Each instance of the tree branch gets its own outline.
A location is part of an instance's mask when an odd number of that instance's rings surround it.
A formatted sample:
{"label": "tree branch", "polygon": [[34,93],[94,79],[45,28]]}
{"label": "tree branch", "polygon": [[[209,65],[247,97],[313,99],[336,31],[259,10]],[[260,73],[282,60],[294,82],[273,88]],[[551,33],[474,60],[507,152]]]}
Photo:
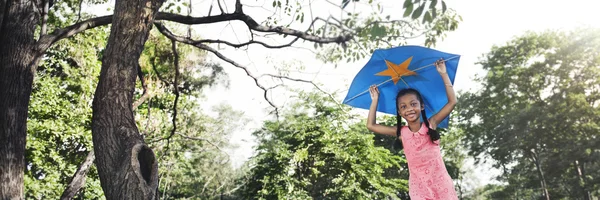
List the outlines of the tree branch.
{"label": "tree branch", "polygon": [[251,73],[247,68],[236,62],[228,58],[216,50],[204,44],[199,43],[195,43],[195,41],[190,39],[177,36],[170,32],[163,24],[159,23],[155,23],[155,25],[160,32],[168,38],[175,41],[191,45],[196,47],[210,52],[214,54],[221,59],[229,63],[238,68],[242,69],[246,72],[247,76],[251,77],[254,81],[257,87],[258,87],[264,91],[263,95],[266,101],[275,109],[274,112],[278,118],[278,109],[275,105],[267,96],[268,89],[266,88],[258,82],[258,78]]}
{"label": "tree branch", "polygon": [[83,21],[61,29],[57,29],[50,34],[41,36],[37,44],[37,51],[41,53],[44,52],[51,46],[58,41],[62,39],[70,37],[85,30],[98,27],[99,26],[103,26],[112,23],[112,14],[107,16],[98,17]]}
{"label": "tree branch", "polygon": [[[248,27],[251,30],[262,32],[273,33],[295,36],[302,39],[318,43],[343,43],[349,41],[353,36],[349,34],[335,37],[321,37],[309,34],[305,32],[280,26],[264,26],[259,24],[251,17],[245,14],[241,10],[241,4],[236,6],[236,10],[234,13],[226,14],[222,14],[214,16],[194,17],[164,12],[158,13],[155,20],[164,20],[189,25],[207,24],[227,21],[238,20],[244,22]],[[43,35],[40,38],[37,45],[38,52],[44,52],[52,45],[58,41],[89,29],[94,28],[112,23],[112,15],[107,15],[86,20],[64,28],[54,30],[51,34]]]}
{"label": "tree branch", "polygon": [[223,150],[217,145],[210,141],[210,140],[202,138],[188,136],[180,133],[176,133],[176,134],[181,136],[182,137],[186,139],[202,141],[204,141],[210,144],[227,155],[229,158],[230,156],[227,152]]}
{"label": "tree branch", "polygon": [[141,85],[143,89],[143,93],[141,97],[132,104],[134,112],[137,108],[138,107],[150,97],[150,95],[148,92],[147,85],[145,81],[141,67],[139,65],[137,66],[138,70],[138,78],[140,79]]}
{"label": "tree branch", "polygon": [[317,85],[313,82],[308,80],[298,79],[280,75],[268,74],[264,74],[259,77],[259,78],[263,76],[267,76],[280,79],[286,79],[292,81],[308,83],[312,84],[314,87],[323,93],[328,95],[333,101],[339,105],[341,105],[331,94],[323,90]]}
{"label": "tree branch", "polygon": [[93,150],[91,150],[88,154],[84,162],[80,165],[78,169],[73,176],[72,180],[63,192],[60,199],[63,200],[68,200],[73,199],[73,198],[80,190],[84,185],[85,184],[87,172],[88,172],[90,167],[93,163],[95,159],[95,155]]}
{"label": "tree branch", "polygon": [[51,0],[45,0],[41,2],[43,3],[42,20],[41,29],[40,33],[41,35],[45,35],[47,32],[47,24],[49,9],[49,1]]}
{"label": "tree branch", "polygon": [[297,37],[289,43],[280,45],[270,45],[260,41],[256,41],[252,39],[250,41],[243,43],[235,44],[227,41],[219,40],[203,39],[205,40],[192,40],[195,44],[200,43],[212,43],[225,44],[232,47],[237,48],[238,48],[252,44],[259,44],[267,48],[277,49],[278,48],[290,47],[293,44],[300,39]]}
{"label": "tree branch", "polygon": [[85,0],[79,0],[79,6],[78,13],[78,17],[76,21],[79,22],[81,19],[81,14],[83,2]]}
{"label": "tree branch", "polygon": [[221,6],[220,0],[217,0],[217,3],[220,10],[223,15],[225,12],[223,9],[222,4]]}
{"label": "tree branch", "polygon": [[172,120],[173,128],[169,137],[167,138],[171,138],[176,132],[177,126],[176,122],[177,112],[177,107],[179,96],[179,89],[178,85],[179,81],[179,74],[180,76],[179,69],[179,56],[176,45],[176,41],[172,39],[171,40],[172,44],[172,48],[174,59],[173,63],[174,61],[175,74],[173,86],[174,86],[174,90],[173,92],[175,96],[173,107],[173,115]]}

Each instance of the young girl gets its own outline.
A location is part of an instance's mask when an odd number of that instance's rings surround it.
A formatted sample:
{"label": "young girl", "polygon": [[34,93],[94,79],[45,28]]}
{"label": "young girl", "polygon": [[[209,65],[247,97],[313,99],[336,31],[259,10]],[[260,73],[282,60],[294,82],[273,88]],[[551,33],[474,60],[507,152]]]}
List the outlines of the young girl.
{"label": "young girl", "polygon": [[[409,179],[409,195],[412,200],[441,199],[445,200],[454,199],[458,199],[452,180],[447,171],[440,152],[439,141],[440,137],[439,133],[435,130],[437,126],[442,120],[448,116],[453,109],[457,101],[449,78],[446,72],[446,67],[444,61],[440,59],[434,63],[445,84],[446,91],[448,102],[440,111],[432,116],[428,119],[425,113],[423,99],[418,91],[413,89],[405,89],[400,91],[396,97],[398,126],[388,126],[376,124],[376,111],[378,103],[379,92],[376,86],[370,86],[370,92],[372,101],[367,122],[367,128],[376,133],[398,137],[404,149],[410,174]],[[401,117],[407,121],[408,126],[401,126]],[[423,120],[421,122],[420,114]]]}

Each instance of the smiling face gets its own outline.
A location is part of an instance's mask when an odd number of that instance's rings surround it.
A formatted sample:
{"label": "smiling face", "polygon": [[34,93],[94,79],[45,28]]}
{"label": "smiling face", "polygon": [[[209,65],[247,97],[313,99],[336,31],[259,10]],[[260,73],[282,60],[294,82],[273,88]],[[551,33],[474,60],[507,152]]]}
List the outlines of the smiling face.
{"label": "smiling face", "polygon": [[421,110],[425,109],[424,108],[416,94],[410,93],[408,93],[398,97],[398,104],[397,106],[400,116],[409,122],[418,122],[420,119]]}

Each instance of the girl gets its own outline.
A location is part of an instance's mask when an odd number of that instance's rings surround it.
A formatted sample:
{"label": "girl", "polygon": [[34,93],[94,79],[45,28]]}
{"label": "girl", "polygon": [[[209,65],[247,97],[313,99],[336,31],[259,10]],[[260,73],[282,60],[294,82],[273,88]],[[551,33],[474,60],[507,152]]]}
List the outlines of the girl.
{"label": "girl", "polygon": [[[372,101],[367,122],[367,128],[371,131],[380,134],[395,136],[401,141],[401,148],[404,148],[409,170],[409,195],[412,200],[441,199],[445,200],[454,199],[458,199],[452,180],[447,171],[440,152],[439,143],[440,135],[435,129],[440,122],[449,115],[457,102],[453,88],[447,73],[444,61],[441,59],[434,63],[445,84],[446,91],[448,102],[439,112],[428,118],[425,113],[423,99],[418,91],[413,89],[405,89],[400,91],[396,97],[398,126],[386,126],[375,123],[379,92],[375,85],[370,87],[370,92]],[[401,117],[407,121],[408,126],[401,126]],[[419,113],[421,114],[423,121],[422,123]]]}

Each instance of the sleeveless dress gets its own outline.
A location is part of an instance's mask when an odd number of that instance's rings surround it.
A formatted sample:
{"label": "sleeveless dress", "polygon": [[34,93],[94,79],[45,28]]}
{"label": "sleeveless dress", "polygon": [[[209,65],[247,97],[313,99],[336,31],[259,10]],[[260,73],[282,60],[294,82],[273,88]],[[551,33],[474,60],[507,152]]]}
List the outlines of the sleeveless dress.
{"label": "sleeveless dress", "polygon": [[432,144],[430,137],[427,133],[428,129],[424,123],[417,132],[412,132],[407,125],[401,128],[401,138],[409,169],[409,195],[412,200],[457,200],[458,197],[454,187],[454,183],[448,173],[442,158],[439,145],[439,139]]}

